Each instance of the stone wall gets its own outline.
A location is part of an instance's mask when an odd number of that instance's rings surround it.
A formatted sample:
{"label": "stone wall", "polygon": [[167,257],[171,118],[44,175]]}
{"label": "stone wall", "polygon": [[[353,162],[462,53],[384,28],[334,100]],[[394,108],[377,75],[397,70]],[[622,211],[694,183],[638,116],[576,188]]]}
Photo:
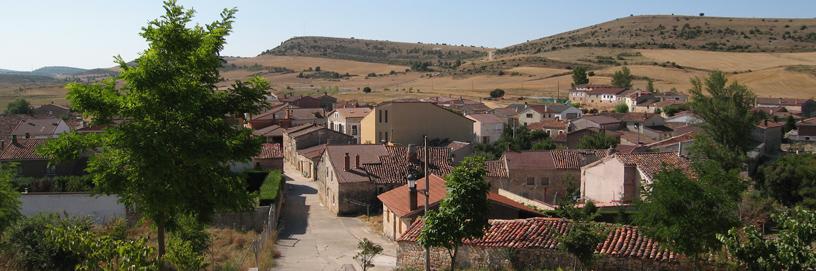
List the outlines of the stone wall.
{"label": "stone wall", "polygon": [[[552,249],[527,249],[489,248],[464,246],[459,249],[457,257],[457,267],[479,270],[535,270],[544,269],[549,270],[561,267],[569,269],[574,265],[581,266],[574,257],[564,252]],[[593,262],[591,270],[698,270],[696,266],[687,262],[658,262],[645,259],[607,256],[600,256]],[[397,267],[406,268],[422,269],[424,265],[423,247],[413,242],[399,241],[397,251]],[[432,269],[447,269],[451,262],[446,250],[439,248],[431,248],[431,263]],[[706,265],[701,270],[726,270],[721,267]]]}
{"label": "stone wall", "polygon": [[115,195],[95,195],[88,193],[29,193],[21,195],[21,214],[29,216],[41,213],[50,213],[65,216],[74,216],[89,217],[98,223],[103,223],[116,218],[126,218],[126,208],[123,204],[119,202],[119,197]]}

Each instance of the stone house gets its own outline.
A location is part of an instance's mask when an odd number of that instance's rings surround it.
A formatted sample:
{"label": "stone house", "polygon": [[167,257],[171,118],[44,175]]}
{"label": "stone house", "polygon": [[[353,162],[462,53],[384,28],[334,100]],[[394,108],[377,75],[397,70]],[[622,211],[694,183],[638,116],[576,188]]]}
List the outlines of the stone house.
{"label": "stone house", "polygon": [[405,145],[410,144],[423,144],[423,136],[428,136],[429,140],[436,141],[456,141],[471,142],[473,138],[473,121],[459,114],[432,103],[407,100],[385,102],[378,105],[361,121],[362,130],[361,142],[365,144],[388,143]]}
{"label": "stone house", "polygon": [[552,137],[553,142],[562,147],[568,149],[577,149],[581,138],[595,134],[599,133],[603,133],[607,135],[612,136],[619,138],[621,134],[616,131],[613,131],[595,128],[585,128],[583,129],[570,131],[565,134],[559,134]]}
{"label": "stone house", "polygon": [[752,140],[759,143],[760,153],[766,155],[773,155],[778,154],[781,150],[781,146],[784,135],[783,130],[785,123],[783,122],[775,122],[766,120],[756,124],[751,133]]}
{"label": "stone house", "polygon": [[572,121],[564,121],[556,119],[546,119],[539,122],[528,124],[527,128],[533,131],[538,130],[542,131],[546,134],[551,137],[559,135],[563,135],[571,131]]}
{"label": "stone house", "polygon": [[286,129],[276,124],[274,124],[269,126],[259,129],[252,131],[253,135],[265,138],[266,143],[283,143],[283,134]]}
{"label": "stone house", "polygon": [[[576,260],[573,256],[559,249],[560,238],[574,228],[574,222],[565,219],[549,218],[528,218],[508,220],[489,220],[490,226],[486,229],[483,238],[465,240],[457,253],[456,262],[459,267],[476,270],[554,270],[575,265]],[[598,227],[606,232],[605,237],[594,249],[595,260],[589,270],[698,270],[699,265],[692,263],[685,256],[666,249],[657,242],[645,236],[637,227],[617,224],[597,223]],[[397,241],[397,267],[405,269],[422,269],[424,262],[424,248],[417,242],[423,226],[422,220],[417,220],[411,226]],[[430,255],[432,269],[444,269],[450,265],[450,257],[443,248],[432,248]],[[717,267],[703,264],[705,270],[717,269]]]}
{"label": "stone house", "polygon": [[257,155],[252,158],[252,163],[254,167],[267,170],[283,170],[283,153],[282,149],[281,144],[277,143],[263,143],[260,151]]}
{"label": "stone house", "polygon": [[509,127],[516,127],[520,126],[518,116],[519,118],[519,113],[527,108],[527,104],[511,104],[506,107],[493,109],[489,112],[502,119],[505,120],[505,124]]}
{"label": "stone house", "polygon": [[370,108],[363,107],[361,108],[338,108],[328,114],[328,128],[349,135],[355,138],[356,143],[360,144],[361,125],[360,123],[363,118],[371,112]]}
{"label": "stone house", "polygon": [[317,175],[317,167],[326,148],[327,144],[318,145],[299,150],[297,152],[297,164],[296,169],[300,172],[302,176],[312,181],[316,181]]}
{"label": "stone house", "polygon": [[34,138],[38,139],[51,138],[55,138],[59,136],[59,134],[69,131],[70,129],[66,122],[60,119],[56,118],[34,119],[36,118],[27,118],[19,121],[15,127],[11,132],[11,136],[16,136],[19,138]]}
{"label": "stone house", "polygon": [[[424,214],[425,194],[418,191],[425,191],[425,178],[420,178],[412,188],[409,183],[395,188],[377,196],[383,205],[383,234],[391,240],[395,240],[407,231],[416,219]],[[490,191],[487,195],[489,212],[488,217],[492,219],[506,219],[525,218],[541,216],[538,212],[522,204]],[[434,209],[438,207],[440,202],[445,198],[447,190],[444,178],[431,174],[428,178],[429,186],[428,209]]]}
{"label": "stone house", "polygon": [[640,153],[624,154],[616,153],[605,157],[597,161],[581,167],[580,174],[580,184],[581,198],[585,201],[591,201],[600,207],[611,206],[620,206],[627,205],[641,197],[640,191],[646,185],[650,184],[653,178],[658,172],[667,167],[678,168],[688,175],[694,177],[689,160],[679,155],[675,152],[667,152],[665,153]]}
{"label": "stone house", "polygon": [[285,119],[286,109],[297,107],[284,103],[272,103],[269,109],[261,113],[255,115],[249,114],[245,114],[246,122],[245,126],[254,130],[258,130],[272,125],[276,125],[280,126],[284,128],[289,128],[288,126],[284,126],[281,122],[281,120]]}
{"label": "stone house", "polygon": [[327,112],[332,111],[337,103],[337,99],[331,96],[326,93],[323,95],[317,97],[309,96],[286,96],[278,100],[301,108],[321,108]]}
{"label": "stone house", "polygon": [[560,104],[554,103],[555,104],[534,105],[530,105],[524,110],[519,113],[518,118],[520,125],[528,125],[532,123],[540,122],[546,119],[571,120],[581,118],[583,113],[578,109],[569,105]]}
{"label": "stone house", "polygon": [[649,144],[644,146],[653,152],[675,152],[687,158],[690,153],[690,150],[693,143],[696,132],[695,131],[691,131],[666,139]]}
{"label": "stone house", "polygon": [[816,118],[811,118],[800,121],[797,125],[797,129],[789,132],[787,136],[790,140],[797,141],[811,142],[816,141]]}
{"label": "stone house", "polygon": [[610,109],[616,105],[623,102],[627,89],[604,85],[586,84],[577,86],[570,90],[569,99],[572,103],[577,103],[601,110]]}
{"label": "stone house", "polygon": [[570,190],[578,191],[580,178],[581,166],[588,164],[606,156],[606,150],[549,150],[544,151],[506,152],[497,160],[486,162],[488,173],[487,179],[491,185],[491,191],[495,192],[501,189],[521,196],[525,198],[549,204],[555,204],[558,198],[567,196]]}
{"label": "stone house", "polygon": [[473,142],[484,144],[489,144],[494,142],[501,138],[505,125],[505,120],[502,119],[492,114],[473,114],[465,116],[473,121]]}
{"label": "stone house", "polygon": [[572,121],[572,125],[575,130],[579,130],[587,128],[594,128],[613,131],[615,130],[619,130],[624,127],[623,122],[619,119],[606,115],[586,115],[579,119]]}
{"label": "stone house", "polygon": [[284,162],[290,166],[297,167],[300,165],[297,151],[318,145],[330,143],[335,144],[352,144],[355,142],[353,137],[331,130],[319,125],[313,124],[305,124],[299,126],[290,128],[285,130],[283,136],[283,146]]}
{"label": "stone house", "polygon": [[73,117],[71,110],[67,107],[51,103],[52,104],[47,104],[41,105],[32,109],[32,115],[36,118],[50,118],[67,119]]}
{"label": "stone house", "polygon": [[755,101],[755,107],[784,107],[788,112],[795,113],[801,113],[805,117],[812,117],[815,112],[816,114],[816,102],[812,99],[787,98],[757,97]]}
{"label": "stone house", "polygon": [[[413,146],[392,146],[380,144],[334,145],[329,144],[326,148],[317,167],[318,194],[321,201],[331,212],[337,215],[355,214],[378,210],[381,205],[376,196],[384,192],[406,183],[408,174],[412,172],[416,173],[421,171],[425,158],[422,148]],[[445,147],[430,147],[428,165],[430,174],[445,175],[451,171],[452,167],[450,156],[450,149]]]}

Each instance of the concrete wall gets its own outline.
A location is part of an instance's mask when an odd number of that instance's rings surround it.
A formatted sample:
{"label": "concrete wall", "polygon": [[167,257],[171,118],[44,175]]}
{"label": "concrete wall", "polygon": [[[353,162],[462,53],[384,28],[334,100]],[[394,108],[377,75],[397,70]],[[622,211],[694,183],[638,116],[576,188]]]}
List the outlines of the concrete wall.
{"label": "concrete wall", "polygon": [[51,213],[70,216],[89,216],[93,218],[95,222],[103,223],[116,218],[125,218],[126,212],[125,206],[118,201],[119,197],[115,195],[101,195],[95,196],[88,193],[30,193],[21,195],[21,214],[29,216],[39,213]]}
{"label": "concrete wall", "polygon": [[416,217],[405,217],[399,218],[396,214],[392,212],[383,204],[382,206],[383,210],[383,232],[384,236],[390,240],[394,240],[398,239],[401,235],[405,233],[413,222]]}
{"label": "concrete wall", "polygon": [[640,196],[640,192],[641,183],[645,178],[636,167],[626,165],[616,158],[612,157],[608,157],[597,162],[589,164],[581,169],[581,197],[586,200],[603,203],[622,202],[630,202]]}

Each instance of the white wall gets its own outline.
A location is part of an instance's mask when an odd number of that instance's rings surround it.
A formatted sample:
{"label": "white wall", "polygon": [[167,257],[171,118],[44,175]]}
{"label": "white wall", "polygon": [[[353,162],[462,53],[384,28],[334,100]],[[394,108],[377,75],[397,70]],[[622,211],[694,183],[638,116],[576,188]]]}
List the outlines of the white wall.
{"label": "white wall", "polygon": [[89,216],[93,218],[95,222],[102,223],[117,218],[124,218],[126,214],[125,206],[118,201],[120,197],[113,195],[99,195],[97,196],[86,193],[37,193],[21,195],[21,214],[29,216],[41,213],[52,213],[61,215],[76,216]]}

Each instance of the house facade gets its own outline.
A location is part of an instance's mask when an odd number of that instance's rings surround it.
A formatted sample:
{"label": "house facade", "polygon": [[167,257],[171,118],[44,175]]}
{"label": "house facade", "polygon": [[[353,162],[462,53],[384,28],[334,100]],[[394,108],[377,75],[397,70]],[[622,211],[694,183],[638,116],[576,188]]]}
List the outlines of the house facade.
{"label": "house facade", "polygon": [[653,177],[666,167],[675,167],[693,178],[694,174],[689,161],[675,152],[666,152],[664,153],[639,153],[625,154],[615,153],[582,167],[580,171],[580,184],[581,198],[585,201],[591,201],[600,207],[629,205],[635,200],[641,197],[641,189],[652,182]]}
{"label": "house facade", "polygon": [[576,86],[570,90],[569,97],[570,102],[577,103],[602,110],[612,108],[619,103],[624,103],[625,93],[627,89],[604,85],[587,84]]}
{"label": "house facade", "polygon": [[330,143],[335,144],[352,144],[355,142],[352,137],[326,128],[322,126],[314,124],[305,124],[299,126],[290,128],[284,131],[283,140],[283,146],[284,162],[290,166],[297,168],[301,163],[297,151],[318,145]]}
{"label": "house facade", "polygon": [[349,135],[355,138],[356,143],[360,144],[361,124],[362,119],[371,112],[371,108],[338,108],[329,114],[328,121],[328,128],[341,133]]}
{"label": "house facade", "polygon": [[530,105],[524,110],[519,113],[518,118],[520,125],[528,125],[532,123],[540,122],[546,119],[569,120],[577,119],[582,117],[582,111],[572,106],[561,104],[546,104],[542,105]]}
{"label": "house facade", "polygon": [[471,142],[473,138],[473,121],[457,113],[445,109],[432,103],[413,101],[391,101],[378,104],[361,122],[362,131],[361,138],[361,143],[366,144],[389,143],[406,145],[411,144],[422,144],[424,135],[428,136],[429,140],[442,140]]}
{"label": "house facade", "polygon": [[473,121],[473,142],[484,144],[489,144],[498,140],[502,135],[505,125],[505,120],[502,119],[492,114],[472,114],[466,116]]}

